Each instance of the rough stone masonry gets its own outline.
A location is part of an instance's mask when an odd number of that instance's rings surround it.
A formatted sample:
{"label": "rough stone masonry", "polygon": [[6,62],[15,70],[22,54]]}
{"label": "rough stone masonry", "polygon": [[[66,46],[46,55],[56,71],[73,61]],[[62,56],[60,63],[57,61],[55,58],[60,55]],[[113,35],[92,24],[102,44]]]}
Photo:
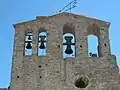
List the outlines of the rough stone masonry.
{"label": "rough stone masonry", "polygon": [[[50,16],[37,16],[35,20],[33,20],[16,24],[14,24],[15,31],[14,44],[14,51],[12,64],[12,68],[10,86],[9,90],[120,90],[120,83],[119,70],[116,61],[116,56],[111,54],[110,48],[109,35],[109,30],[110,22],[102,21],[97,19],[84,16],[65,12],[57,14]],[[67,33],[70,33],[74,35],[75,39],[75,57],[63,58],[63,35]],[[88,35],[95,35],[98,39],[98,56],[94,56],[94,55],[90,57],[88,54],[88,41],[87,39]],[[40,32],[45,32],[47,33],[46,40],[46,55],[44,56],[38,56],[38,43],[39,33],[42,33]],[[32,46],[32,55],[25,55],[25,35],[29,33],[32,33],[33,37],[32,42],[31,40]],[[101,41],[101,37],[102,39],[104,41]],[[1,90],[5,90],[7,89],[3,89]]]}

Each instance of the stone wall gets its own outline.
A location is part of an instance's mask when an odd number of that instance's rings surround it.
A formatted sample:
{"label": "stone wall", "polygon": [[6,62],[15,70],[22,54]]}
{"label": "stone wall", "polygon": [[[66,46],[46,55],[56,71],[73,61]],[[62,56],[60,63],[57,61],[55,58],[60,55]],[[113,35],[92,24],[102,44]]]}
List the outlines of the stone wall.
{"label": "stone wall", "polygon": [[[116,58],[110,54],[109,33],[108,29],[110,24],[109,22],[102,21],[83,16],[66,13],[62,13],[56,15],[45,17],[40,17],[38,16],[36,20],[34,20],[17,24],[14,25],[15,29],[14,51],[13,59],[12,64],[12,72],[11,77],[10,90],[40,90],[38,89],[45,90],[78,90],[78,89],[75,85],[75,81],[81,77],[87,77],[88,79],[85,78],[86,86],[88,83],[88,86],[83,90],[119,90],[119,87],[114,86],[116,85],[120,85],[118,83],[118,68],[116,62]],[[63,34],[67,32],[75,35],[76,41],[76,57],[74,58],[63,59],[62,52],[62,44]],[[92,34],[98,37],[102,36],[104,40],[104,44],[100,50],[102,50],[101,57],[90,58],[88,55],[88,45],[87,36]],[[37,56],[37,44],[38,36],[39,32],[43,32],[41,31],[46,31],[47,33],[47,47],[46,45],[47,51],[47,55],[45,56]],[[25,33],[29,33],[27,32],[32,32],[33,34],[33,38],[32,47],[33,51],[31,56],[25,56],[24,53],[24,39]],[[66,25],[75,29],[72,31],[67,30],[63,30],[63,29],[65,25]]]}
{"label": "stone wall", "polygon": [[9,90],[5,88],[4,88],[0,88],[0,90]]}

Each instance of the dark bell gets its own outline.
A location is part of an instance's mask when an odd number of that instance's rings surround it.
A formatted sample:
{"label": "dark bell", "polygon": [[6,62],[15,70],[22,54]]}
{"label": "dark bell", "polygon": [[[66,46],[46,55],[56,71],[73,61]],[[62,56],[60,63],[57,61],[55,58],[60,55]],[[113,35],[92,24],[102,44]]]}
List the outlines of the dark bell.
{"label": "dark bell", "polygon": [[73,38],[73,36],[65,36],[65,40],[67,41],[71,41]]}
{"label": "dark bell", "polygon": [[28,36],[28,40],[31,40],[31,36]]}
{"label": "dark bell", "polygon": [[41,49],[45,49],[45,47],[44,42],[41,42],[41,44],[39,48]]}
{"label": "dark bell", "polygon": [[74,51],[70,48],[71,49],[66,49],[65,52],[67,54],[72,54],[73,52]]}
{"label": "dark bell", "polygon": [[41,49],[45,49],[45,45],[44,44],[45,40],[44,40],[46,36],[40,36],[41,41],[40,39],[40,41],[41,43],[39,48]]}
{"label": "dark bell", "polygon": [[65,51],[66,54],[72,54],[73,52],[72,48],[71,50],[71,45],[74,44],[70,41],[74,38],[71,36],[65,36],[66,43],[63,45],[67,45],[67,47]]}
{"label": "dark bell", "polygon": [[27,49],[32,49],[32,47],[30,42],[28,42],[26,48]]}
{"label": "dark bell", "polygon": [[45,49],[45,46],[40,45],[39,49],[40,48],[41,49]]}

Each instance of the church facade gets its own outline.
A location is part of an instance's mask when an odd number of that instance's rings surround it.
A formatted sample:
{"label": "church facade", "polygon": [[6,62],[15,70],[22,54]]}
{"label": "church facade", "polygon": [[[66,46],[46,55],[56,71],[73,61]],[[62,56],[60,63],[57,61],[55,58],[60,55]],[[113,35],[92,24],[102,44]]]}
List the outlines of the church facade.
{"label": "church facade", "polygon": [[[15,31],[14,44],[14,51],[12,63],[11,79],[10,84],[10,90],[120,90],[120,86],[119,71],[116,61],[116,56],[111,54],[109,36],[109,30],[110,22],[108,22],[80,15],[64,12],[62,13],[57,14],[50,16],[37,16],[35,20],[33,20],[16,24],[14,24]],[[91,53],[88,56],[88,35],[95,35],[98,39],[98,44],[97,48],[98,54],[99,55]],[[69,57],[65,57],[65,55],[67,56]],[[46,34],[41,34],[44,33]]]}

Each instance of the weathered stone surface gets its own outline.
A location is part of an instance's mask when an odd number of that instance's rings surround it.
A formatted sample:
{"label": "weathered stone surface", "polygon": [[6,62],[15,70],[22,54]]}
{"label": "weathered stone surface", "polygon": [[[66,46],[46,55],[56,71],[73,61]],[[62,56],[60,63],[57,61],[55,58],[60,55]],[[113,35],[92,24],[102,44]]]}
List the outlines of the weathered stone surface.
{"label": "weathered stone surface", "polygon": [[0,88],[0,90],[9,90],[5,88],[4,88]]}
{"label": "weathered stone surface", "polygon": [[[10,90],[79,90],[120,90],[120,80],[118,67],[116,63],[116,57],[110,53],[109,34],[109,27],[110,23],[108,22],[103,21],[83,16],[69,13],[61,13],[51,16],[41,17],[39,16],[34,20],[26,22],[20,23],[14,25],[15,29],[14,56],[13,54],[12,69],[10,86]],[[65,32],[71,33],[75,36],[76,42],[76,56],[73,58],[69,58],[63,59],[62,52],[63,52],[62,47],[62,43],[63,33],[67,33]],[[88,45],[87,36],[92,34],[98,36],[99,49],[99,56],[101,57],[89,57],[88,54]],[[46,31],[47,33],[47,55],[45,56],[37,56],[37,44],[38,36],[39,32],[43,32],[41,31]],[[31,32],[32,30],[33,36],[33,54],[30,56],[25,56],[24,53],[24,37],[26,32]],[[103,46],[100,42],[100,39],[101,35],[103,37],[104,41]],[[66,25],[72,29],[68,30],[64,29],[65,24]],[[81,87],[80,89],[76,87]]]}

